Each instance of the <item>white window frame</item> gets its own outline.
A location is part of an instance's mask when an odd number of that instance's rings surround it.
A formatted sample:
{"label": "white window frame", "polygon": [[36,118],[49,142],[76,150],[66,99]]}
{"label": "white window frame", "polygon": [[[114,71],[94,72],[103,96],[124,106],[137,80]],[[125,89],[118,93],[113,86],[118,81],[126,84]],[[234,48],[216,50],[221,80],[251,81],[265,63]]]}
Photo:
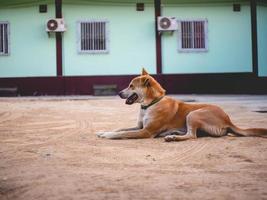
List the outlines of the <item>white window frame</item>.
{"label": "white window frame", "polygon": [[0,51],[0,56],[6,56],[10,55],[10,23],[7,21],[0,21],[1,26],[3,24],[7,24],[7,43],[8,47],[7,50],[8,52],[7,53],[1,52]]}
{"label": "white window frame", "polygon": [[[205,19],[181,19],[177,20],[178,26],[178,52],[184,53],[199,52],[207,52],[208,50],[208,20],[204,18]],[[205,36],[204,38],[205,48],[182,48],[182,31],[181,22],[204,22],[204,32]],[[192,29],[193,31],[193,26]]]}
{"label": "white window frame", "polygon": [[[109,21],[105,19],[103,20],[96,20],[92,19],[90,20],[81,20],[77,21],[77,43],[77,52],[80,54],[96,54],[109,53],[109,44],[110,46],[109,37]],[[82,50],[81,47],[81,23],[93,23],[95,22],[101,22],[105,23],[105,45],[106,49],[104,50]]]}

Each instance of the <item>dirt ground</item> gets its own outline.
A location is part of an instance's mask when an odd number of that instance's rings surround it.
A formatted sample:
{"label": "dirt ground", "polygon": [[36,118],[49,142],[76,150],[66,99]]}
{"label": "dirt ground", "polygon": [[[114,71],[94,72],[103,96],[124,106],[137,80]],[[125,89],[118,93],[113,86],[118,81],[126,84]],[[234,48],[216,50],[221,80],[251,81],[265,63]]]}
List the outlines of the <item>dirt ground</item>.
{"label": "dirt ground", "polygon": [[[50,98],[0,98],[0,199],[21,199],[25,200],[50,199],[60,199],[64,200],[75,199],[147,199],[152,200],[197,199],[267,199],[267,138],[224,137],[218,138],[204,137],[189,141],[166,143],[163,138],[134,140],[109,140],[96,137],[95,132],[102,130],[111,130],[119,128],[135,126],[139,105],[127,106],[123,101],[116,97],[93,98],[89,97]],[[224,108],[231,117],[234,123],[242,127],[267,127],[267,113],[253,112],[267,110],[267,96],[207,96],[189,95],[185,96],[173,96],[176,98],[216,104]]]}

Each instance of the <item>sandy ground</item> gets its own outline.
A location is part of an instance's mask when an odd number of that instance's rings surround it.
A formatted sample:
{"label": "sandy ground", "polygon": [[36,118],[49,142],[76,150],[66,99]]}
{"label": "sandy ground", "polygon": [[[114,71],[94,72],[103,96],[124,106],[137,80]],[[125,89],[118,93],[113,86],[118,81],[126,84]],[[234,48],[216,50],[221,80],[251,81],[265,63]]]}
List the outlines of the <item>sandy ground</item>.
{"label": "sandy ground", "polygon": [[[163,138],[135,140],[110,140],[97,138],[94,133],[101,130],[112,130],[118,128],[135,126],[139,105],[128,106],[116,97],[100,98],[83,97],[79,98],[0,98],[0,199],[23,199],[27,200],[50,199],[168,199],[267,199],[267,139],[259,138],[232,137],[228,136],[220,138],[203,137],[196,140],[169,143],[165,143]],[[175,96],[175,98],[213,103],[222,106],[238,126],[245,127],[253,126],[267,128],[267,113],[258,113],[253,111],[262,110],[267,110],[267,96],[192,96]]]}

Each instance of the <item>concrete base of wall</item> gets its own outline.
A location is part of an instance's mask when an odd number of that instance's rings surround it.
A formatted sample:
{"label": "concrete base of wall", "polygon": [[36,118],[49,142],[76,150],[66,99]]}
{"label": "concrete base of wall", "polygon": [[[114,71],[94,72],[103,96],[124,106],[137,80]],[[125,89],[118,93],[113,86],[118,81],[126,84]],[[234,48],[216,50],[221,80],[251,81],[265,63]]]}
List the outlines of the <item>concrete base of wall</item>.
{"label": "concrete base of wall", "polygon": [[[168,94],[267,94],[267,77],[260,78],[251,73],[226,73],[222,74],[181,74],[159,75],[153,75],[166,90]],[[54,95],[94,95],[94,91],[93,86],[96,85],[111,85],[109,84],[117,85],[116,92],[117,92],[127,87],[131,79],[138,75],[129,75],[125,76],[96,76],[62,77],[38,77],[16,78],[0,78],[0,87],[18,87],[18,94],[22,96],[31,96]]]}

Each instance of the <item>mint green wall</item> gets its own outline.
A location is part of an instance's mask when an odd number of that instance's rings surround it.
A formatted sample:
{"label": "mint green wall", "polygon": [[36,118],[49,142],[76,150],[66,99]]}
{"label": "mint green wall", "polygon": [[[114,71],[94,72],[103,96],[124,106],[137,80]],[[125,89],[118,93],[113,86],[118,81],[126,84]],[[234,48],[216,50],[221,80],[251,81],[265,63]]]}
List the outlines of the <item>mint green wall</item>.
{"label": "mint green wall", "polygon": [[213,73],[222,72],[252,72],[252,68],[251,64],[252,60],[251,53],[251,38],[250,9],[248,5],[241,5],[241,12],[233,12],[232,4],[203,5],[205,6],[189,4],[189,6],[185,5],[173,5],[169,7],[163,7],[163,11],[162,14],[166,16],[174,16],[178,19],[188,19],[201,18],[208,19],[208,52],[198,53],[181,53],[177,51],[178,45],[177,33],[176,32],[172,35],[165,34],[162,38],[163,60],[163,73],[204,73],[215,72]]}
{"label": "mint green wall", "polygon": [[[96,75],[135,74],[140,73],[141,67],[145,67],[150,73],[156,73],[156,54],[155,45],[154,12],[153,4],[145,3],[145,12],[136,12],[135,3],[129,3],[116,4],[110,3],[104,5],[96,2],[80,4],[76,1],[66,1],[63,5],[63,15],[67,24],[67,30],[63,36],[63,75],[69,76],[78,75]],[[163,4],[162,15],[169,16],[174,16],[180,19],[208,18],[208,52],[200,53],[181,53],[177,51],[178,45],[177,32],[172,35],[164,34],[162,38],[163,73],[189,73],[232,72],[252,72],[250,10],[248,5],[243,4],[240,12],[232,12],[232,3],[218,4],[207,4],[200,5],[192,4]],[[48,18],[53,18],[55,14],[54,5],[49,3],[48,13],[39,14],[37,4],[26,7],[2,8],[0,3],[0,21],[10,21],[11,52],[9,56],[0,56],[0,77],[56,76],[56,60],[55,37],[48,38],[45,28],[45,23]],[[76,21],[89,19],[109,19],[110,39],[110,50],[108,54],[78,54],[77,47]],[[267,42],[266,7],[258,6],[259,73],[262,77],[267,75],[266,62]]]}
{"label": "mint green wall", "polygon": [[42,76],[56,76],[56,61],[55,38],[49,38],[45,30],[45,24],[47,19],[53,17],[55,12],[54,6],[48,4],[48,13],[39,13],[39,9],[38,6],[25,7],[13,8],[0,8],[0,21],[8,21],[10,24],[10,55],[6,56],[0,56],[0,77],[19,77]]}
{"label": "mint green wall", "polygon": [[[92,5],[79,5],[63,4],[63,14],[66,21],[68,30],[64,35],[64,39],[63,43],[64,49],[64,58],[63,73],[68,76],[75,75],[101,75],[124,74],[137,74],[141,72],[141,67],[145,67],[151,73],[155,73],[156,69],[155,44],[154,17],[154,7],[146,4],[144,12],[137,12],[134,4],[110,6]],[[76,22],[79,20],[85,20],[88,19],[105,19],[109,21],[110,41],[109,53],[105,54],[78,54],[76,41],[77,37],[76,28]]]}
{"label": "mint green wall", "polygon": [[258,34],[258,62],[259,72],[259,76],[267,76],[267,5],[257,6],[257,20],[258,24],[257,28]]}

